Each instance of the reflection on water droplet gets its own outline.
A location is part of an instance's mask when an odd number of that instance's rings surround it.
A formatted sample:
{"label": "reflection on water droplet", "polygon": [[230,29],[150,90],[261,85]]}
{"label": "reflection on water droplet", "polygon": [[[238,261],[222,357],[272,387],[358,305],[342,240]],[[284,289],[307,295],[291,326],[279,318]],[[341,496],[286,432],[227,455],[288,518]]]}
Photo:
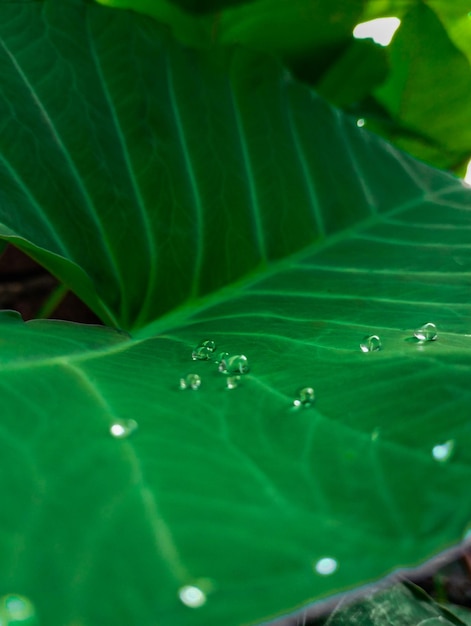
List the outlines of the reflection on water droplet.
{"label": "reflection on water droplet", "polygon": [[199,375],[195,374],[189,374],[185,377],[180,379],[179,386],[181,390],[191,389],[192,390],[198,390],[201,385],[201,379]]}
{"label": "reflection on water droplet", "polygon": [[[28,624],[33,624],[32,620],[36,615],[34,606],[30,600],[25,596],[13,594],[9,594],[0,598],[0,625],[6,624],[4,625],[7,626],[28,621]],[[2,618],[6,618],[5,623]]]}
{"label": "reflection on water droplet", "polygon": [[365,120],[364,118],[361,118],[357,119],[357,126],[360,127],[364,127],[365,125]]}
{"label": "reflection on water droplet", "polygon": [[193,350],[192,355],[192,359],[195,360],[200,360],[202,361],[211,359],[213,354],[211,350],[208,347],[204,346],[198,346]]}
{"label": "reflection on water droplet", "polygon": [[436,326],[432,323],[427,323],[418,329],[414,332],[414,336],[421,341],[433,341],[437,339],[438,335]]}
{"label": "reflection on water droplet", "polygon": [[315,393],[313,387],[306,387],[299,390],[297,398],[293,402],[294,407],[302,407],[300,406],[308,407],[313,405],[315,401]]}
{"label": "reflection on water droplet", "polygon": [[219,372],[226,374],[246,374],[249,370],[249,363],[247,357],[244,355],[231,355],[233,356],[228,356],[222,359],[219,365]]}
{"label": "reflection on water droplet", "polygon": [[328,557],[321,559],[315,563],[315,570],[318,574],[323,575],[331,575],[336,571],[338,567],[338,563],[335,559]]}
{"label": "reflection on water droplet", "polygon": [[204,340],[199,342],[198,346],[193,350],[192,355],[192,360],[210,360],[213,356],[213,354],[216,348],[216,343],[212,340]]}
{"label": "reflection on water droplet", "polygon": [[435,460],[440,462],[444,462],[448,460],[451,456],[453,452],[455,444],[454,440],[450,440],[444,443],[434,446],[432,450],[432,454]]}
{"label": "reflection on water droplet", "polygon": [[381,346],[381,341],[378,335],[372,335],[368,336],[365,336],[360,344],[361,351],[366,353],[368,352],[372,352],[381,350],[382,344]]}
{"label": "reflection on water droplet", "polygon": [[380,434],[380,430],[381,429],[377,428],[372,431],[371,438],[372,441],[376,441],[378,438]]}
{"label": "reflection on water droplet", "polygon": [[118,438],[127,438],[137,430],[138,424],[135,420],[131,419],[125,420],[115,420],[110,428],[110,433],[113,437]]}
{"label": "reflection on water droplet", "polygon": [[204,605],[207,599],[205,594],[199,587],[187,585],[179,589],[179,597],[182,603],[189,607],[194,608],[198,608]]}
{"label": "reflection on water droplet", "polygon": [[221,352],[214,358],[214,362],[217,364],[221,363],[223,360],[230,356],[228,352]]}
{"label": "reflection on water droplet", "polygon": [[228,376],[226,380],[226,385],[227,389],[231,390],[237,388],[239,384],[240,378],[240,376]]}

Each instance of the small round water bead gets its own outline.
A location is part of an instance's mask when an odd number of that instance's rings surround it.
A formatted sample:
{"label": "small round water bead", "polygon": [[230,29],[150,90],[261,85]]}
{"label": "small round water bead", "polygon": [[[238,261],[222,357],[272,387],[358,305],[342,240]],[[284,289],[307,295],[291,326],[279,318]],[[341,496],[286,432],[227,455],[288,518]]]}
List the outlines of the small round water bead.
{"label": "small round water bead", "polygon": [[24,624],[29,626],[33,626],[37,624],[36,617],[37,617],[35,608],[32,602],[25,596],[17,594],[10,594],[0,597],[0,626],[7,626],[15,624]]}
{"label": "small round water bead", "polygon": [[191,608],[198,608],[202,606],[206,603],[207,598],[205,593],[198,587],[189,585],[187,585],[180,588],[179,593],[179,597],[182,603]]}
{"label": "small round water bead", "polygon": [[226,387],[228,390],[232,390],[238,387],[240,380],[240,376],[228,376],[226,380]]}
{"label": "small round water bead", "polygon": [[455,443],[453,440],[449,440],[443,444],[439,444],[433,447],[432,451],[432,455],[435,460],[439,462],[445,462],[450,459],[454,451]]}
{"label": "small round water bead", "polygon": [[379,351],[382,347],[381,341],[378,335],[368,335],[370,336],[365,336],[360,344],[361,351],[365,353]]}
{"label": "small round water bead", "polygon": [[315,571],[319,574],[325,576],[333,574],[337,570],[338,566],[338,562],[334,559],[330,557],[325,557],[316,562],[314,566]]}
{"label": "small round water bead", "polygon": [[132,435],[138,428],[138,423],[133,419],[119,420],[115,420],[110,427],[110,433],[114,438],[123,439],[128,437]]}
{"label": "small round water bead", "polygon": [[294,407],[307,407],[312,406],[315,402],[315,393],[313,387],[306,387],[301,389],[298,393],[298,395],[293,402]]}
{"label": "small round water bead", "polygon": [[181,390],[185,390],[189,389],[194,390],[198,390],[201,385],[201,377],[197,374],[189,374],[186,376],[181,378],[179,382],[179,387]]}
{"label": "small round water bead", "polygon": [[427,342],[434,341],[438,338],[437,327],[432,323],[430,322],[425,324],[414,332],[414,336],[421,341]]}
{"label": "small round water bead", "polygon": [[202,340],[195,348],[192,353],[192,360],[209,360],[213,358],[214,351],[216,350],[216,343],[212,340]]}
{"label": "small round water bead", "polygon": [[223,358],[220,363],[218,368],[220,373],[227,374],[246,374],[250,368],[248,360],[245,355],[232,355]]}

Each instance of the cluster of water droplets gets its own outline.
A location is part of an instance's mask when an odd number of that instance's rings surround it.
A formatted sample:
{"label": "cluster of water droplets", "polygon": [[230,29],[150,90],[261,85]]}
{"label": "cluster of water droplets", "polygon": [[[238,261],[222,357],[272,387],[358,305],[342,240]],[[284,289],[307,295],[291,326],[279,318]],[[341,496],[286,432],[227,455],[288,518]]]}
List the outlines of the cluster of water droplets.
{"label": "cluster of water droplets", "polygon": [[315,402],[315,393],[313,387],[305,387],[300,389],[296,397],[293,402],[294,407],[299,408],[304,407],[308,407],[312,406]]}
{"label": "cluster of water droplets", "polygon": [[[215,341],[211,339],[206,339],[199,342],[192,352],[191,357],[193,361],[204,361],[214,363],[217,367],[217,371],[225,376],[225,389],[230,390],[236,389],[239,386],[242,376],[248,373],[250,369],[249,360],[244,354],[231,354],[225,351],[216,353],[217,346]],[[202,379],[198,374],[190,373],[180,379],[179,388],[182,390],[193,390],[195,391],[201,387]]]}
{"label": "cluster of water droplets", "polygon": [[[437,340],[438,336],[436,325],[432,322],[428,322],[414,331],[414,337],[421,343],[431,342]],[[380,337],[375,334],[365,336],[360,343],[360,347],[361,351],[366,353],[371,352],[376,352],[382,349],[382,343]]]}

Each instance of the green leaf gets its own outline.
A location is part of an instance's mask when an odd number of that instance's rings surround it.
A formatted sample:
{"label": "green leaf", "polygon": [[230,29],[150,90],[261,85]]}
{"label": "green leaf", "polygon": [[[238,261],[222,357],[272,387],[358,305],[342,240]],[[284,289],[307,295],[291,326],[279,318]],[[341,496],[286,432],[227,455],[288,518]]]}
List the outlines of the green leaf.
{"label": "green leaf", "polygon": [[389,68],[385,49],[369,40],[353,40],[342,55],[327,69],[316,85],[316,92],[337,106],[344,107],[360,102],[365,98],[380,84],[387,78]]}
{"label": "green leaf", "polygon": [[[361,129],[283,73],[278,65],[239,49],[229,59],[229,78],[223,62],[179,47],[149,19],[92,5],[57,1],[1,6],[2,132],[0,136],[2,235],[21,244],[109,318],[133,330],[133,339],[109,329],[37,321],[25,324],[9,313],[0,317],[3,406],[0,434],[4,506],[0,515],[0,589],[31,598],[43,623],[52,626],[236,625],[270,619],[375,580],[399,568],[413,567],[460,542],[470,524],[469,470],[471,465],[469,291],[471,192],[456,179],[426,167]],[[192,349],[201,339],[215,340],[219,350],[247,355],[252,367],[231,390],[214,362],[191,361]],[[183,605],[178,591],[195,585],[208,596],[198,609]],[[117,420],[135,420],[140,428],[130,438],[113,438],[108,429]],[[420,342],[413,338],[414,329],[428,321],[438,324],[438,341]],[[381,336],[383,350],[363,354],[359,342],[372,333]],[[297,407],[292,403],[306,387],[314,387],[316,404]],[[179,380],[192,373],[202,377],[199,390],[179,390]]]}
{"label": "green leaf", "polygon": [[468,622],[461,620],[459,616],[453,613],[454,607],[446,608],[436,603],[424,592],[419,587],[409,584],[398,584],[388,589],[380,591],[374,589],[368,592],[363,599],[349,606],[344,606],[342,601],[327,619],[319,623],[323,626],[382,626],[386,624],[406,626],[465,626]]}
{"label": "green leaf", "polygon": [[[304,88],[292,82],[274,61],[238,49],[224,63],[206,53],[191,52],[176,44],[158,25],[139,16],[82,3],[51,1],[40,4],[2,4],[0,69],[4,78],[0,106],[5,131],[0,135],[1,235],[28,252],[71,288],[107,322],[125,328],[141,326],[165,312],[207,294],[348,225],[370,212],[362,187],[331,189],[336,175],[351,178],[349,153],[341,130],[337,147],[324,151],[325,141],[311,121],[317,118],[318,127],[336,125],[336,115]],[[324,198],[326,211],[319,209]]]}
{"label": "green leaf", "polygon": [[461,51],[454,45],[436,14],[425,3],[417,3],[403,16],[402,23],[388,49],[391,69],[388,80],[375,91],[379,100],[397,120],[409,130],[416,131],[429,139],[428,145],[421,142],[411,141],[408,136],[394,136],[395,143],[422,159],[444,168],[452,168],[461,164],[471,153],[471,108],[465,104],[471,101],[471,74],[469,62]]}

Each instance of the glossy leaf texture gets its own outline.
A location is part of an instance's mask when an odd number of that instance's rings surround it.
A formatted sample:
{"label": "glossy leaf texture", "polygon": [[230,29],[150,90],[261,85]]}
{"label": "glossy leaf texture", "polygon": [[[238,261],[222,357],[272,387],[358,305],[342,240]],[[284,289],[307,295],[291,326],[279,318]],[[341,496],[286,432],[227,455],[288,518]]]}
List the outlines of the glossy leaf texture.
{"label": "glossy leaf texture", "polygon": [[[343,174],[350,161],[343,133],[338,136],[338,149],[332,146],[325,150],[325,131],[337,123],[336,115],[306,89],[292,81],[275,62],[238,49],[226,63],[178,46],[158,25],[147,19],[85,3],[49,1],[44,3],[2,4],[1,49],[3,131],[0,142],[0,162],[2,235],[30,253],[82,297],[106,321],[125,328],[140,326],[166,311],[208,293],[349,224],[369,211],[360,180],[346,189],[330,183]],[[328,209],[320,211],[320,198]],[[392,160],[385,155],[384,168]]]}
{"label": "glossy leaf texture", "polygon": [[[336,115],[307,89],[293,82],[274,61],[239,49],[232,54],[200,53],[178,46],[158,24],[143,17],[82,2],[50,0],[43,3],[2,4],[0,64],[2,75],[0,162],[2,236],[23,248],[74,289],[106,321],[125,328],[139,327],[172,308],[209,293],[348,224],[368,212],[360,180],[349,192],[328,183],[342,174],[350,159],[341,135],[337,151],[333,146],[325,150],[325,131],[336,122]],[[321,212],[318,201],[323,196],[331,209]]]}

